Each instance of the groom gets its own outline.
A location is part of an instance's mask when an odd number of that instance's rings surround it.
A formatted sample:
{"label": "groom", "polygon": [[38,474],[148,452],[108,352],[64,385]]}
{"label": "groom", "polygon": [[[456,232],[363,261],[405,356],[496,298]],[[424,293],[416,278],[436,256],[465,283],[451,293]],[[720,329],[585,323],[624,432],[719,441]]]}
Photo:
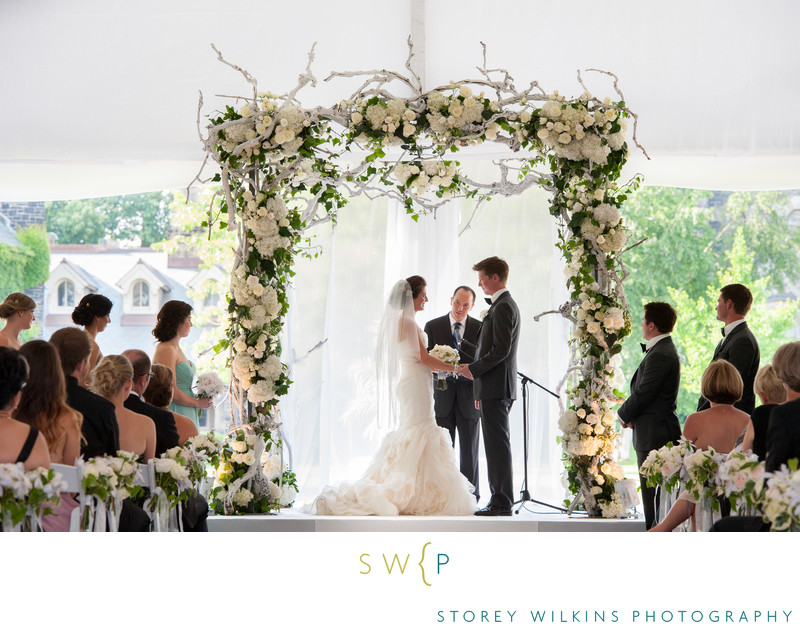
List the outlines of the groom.
{"label": "groom", "polygon": [[491,306],[483,321],[479,337],[475,362],[459,367],[459,373],[474,379],[474,395],[481,413],[481,424],[484,440],[491,497],[487,506],[475,512],[476,516],[511,516],[513,503],[513,471],[508,418],[511,407],[516,397],[516,354],[520,325],[519,311],[506,286],[509,270],[508,263],[497,257],[489,257],[475,264],[472,269],[478,272],[479,284]]}

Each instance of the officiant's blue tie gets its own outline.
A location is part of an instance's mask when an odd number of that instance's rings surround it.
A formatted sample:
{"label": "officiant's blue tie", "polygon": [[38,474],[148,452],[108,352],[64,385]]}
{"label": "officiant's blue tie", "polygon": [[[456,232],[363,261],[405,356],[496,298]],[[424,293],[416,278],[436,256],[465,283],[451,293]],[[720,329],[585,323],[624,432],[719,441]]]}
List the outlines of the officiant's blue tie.
{"label": "officiant's blue tie", "polygon": [[461,322],[455,322],[453,329],[453,338],[455,346],[455,349],[460,351],[461,334],[460,330],[461,326]]}

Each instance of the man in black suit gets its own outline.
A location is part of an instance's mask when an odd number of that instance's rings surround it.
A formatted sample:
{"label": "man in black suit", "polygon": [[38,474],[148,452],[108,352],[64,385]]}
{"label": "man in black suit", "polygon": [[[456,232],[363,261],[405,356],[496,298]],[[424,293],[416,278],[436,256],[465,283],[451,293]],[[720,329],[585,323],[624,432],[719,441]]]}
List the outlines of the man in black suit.
{"label": "man in black suit", "polygon": [[179,436],[173,414],[168,410],[158,408],[145,402],[142,396],[152,376],[150,359],[146,353],[140,350],[132,349],[121,353],[130,361],[134,371],[133,382],[130,395],[124,402],[124,406],[134,412],[147,416],[153,420],[156,430],[156,442],[155,457],[158,457],[167,450],[179,445]]}
{"label": "man in black suit", "polygon": [[[681,435],[680,423],[676,413],[680,379],[680,360],[675,346],[670,335],[677,319],[676,312],[671,305],[661,302],[652,302],[645,305],[642,323],[642,336],[648,342],[642,345],[645,355],[632,378],[630,395],[617,412],[624,428],[633,428],[633,443],[637,456],[638,468],[642,465],[651,450],[661,448],[669,442],[677,443]],[[644,477],[639,474],[646,529],[650,529],[655,523],[656,489],[647,486]]]}
{"label": "man in black suit", "polygon": [[[744,387],[743,397],[733,406],[751,415],[755,407],[754,379],[759,368],[760,354],[757,341],[745,320],[753,301],[752,294],[743,284],[730,284],[721,289],[716,308],[717,319],[725,324],[722,330],[723,338],[716,347],[712,360],[723,359],[733,364],[742,378]],[[710,402],[701,396],[696,410],[700,411],[710,407]]]}
{"label": "man in black suit", "polygon": [[506,286],[509,268],[505,261],[497,257],[490,257],[475,264],[472,269],[478,272],[479,286],[488,297],[491,306],[482,323],[476,354],[477,359],[471,363],[460,366],[459,373],[474,379],[474,395],[480,410],[491,496],[489,503],[474,514],[481,516],[511,516],[513,503],[513,469],[508,418],[511,407],[516,397],[516,381],[517,375],[516,356],[520,327],[519,311]]}
{"label": "man in black suit", "polygon": [[[479,479],[478,461],[480,412],[476,409],[472,381],[463,376],[454,377],[448,373],[446,390],[434,389],[434,405],[437,424],[449,431],[454,446],[457,429],[459,439],[460,471],[475,488],[476,501],[479,497],[478,483]],[[469,286],[459,286],[450,299],[451,309],[449,314],[429,321],[424,329],[428,339],[428,352],[436,345],[447,345],[459,349],[460,363],[469,363],[474,360],[474,350],[477,344],[480,327],[480,321],[467,315],[475,303],[475,293]],[[434,372],[434,382],[439,377]]]}
{"label": "man in black suit", "polygon": [[[56,349],[59,355],[66,382],[67,404],[83,415],[81,453],[84,459],[100,456],[115,456],[119,448],[119,431],[114,404],[106,399],[87,390],[79,385],[87,375],[91,348],[91,343],[87,334],[81,329],[69,327],[55,331],[49,341]],[[150,519],[144,510],[127,498],[123,503],[119,521],[119,531],[149,531]]]}

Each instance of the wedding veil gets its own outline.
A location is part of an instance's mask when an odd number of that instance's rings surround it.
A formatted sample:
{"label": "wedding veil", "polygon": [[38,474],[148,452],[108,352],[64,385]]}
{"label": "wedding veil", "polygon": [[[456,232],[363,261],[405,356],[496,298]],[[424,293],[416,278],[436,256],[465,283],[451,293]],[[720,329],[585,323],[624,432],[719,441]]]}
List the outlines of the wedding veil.
{"label": "wedding veil", "polygon": [[[398,425],[397,408],[397,386],[400,376],[400,362],[401,352],[407,356],[419,358],[419,346],[417,326],[414,317],[415,313],[411,285],[405,280],[400,280],[391,288],[380,327],[376,352],[378,427],[394,428]],[[406,349],[401,348],[404,341],[407,345]]]}

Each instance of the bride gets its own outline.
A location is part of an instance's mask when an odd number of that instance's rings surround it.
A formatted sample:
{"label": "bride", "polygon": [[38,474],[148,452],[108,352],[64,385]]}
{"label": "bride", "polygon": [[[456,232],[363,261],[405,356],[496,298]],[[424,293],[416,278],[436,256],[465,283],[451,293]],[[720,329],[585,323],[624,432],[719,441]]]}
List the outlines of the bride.
{"label": "bride", "polygon": [[313,511],[318,515],[473,515],[477,507],[471,485],[459,471],[448,431],[435,423],[431,371],[455,371],[453,366],[436,359],[427,352],[424,334],[415,323],[414,315],[423,309],[427,300],[425,280],[419,276],[412,276],[396,283],[391,291],[381,326],[376,357],[378,377],[378,417],[380,422],[387,421],[395,430],[386,435],[370,466],[359,480],[343,483],[337,488],[328,487],[314,500]]}

